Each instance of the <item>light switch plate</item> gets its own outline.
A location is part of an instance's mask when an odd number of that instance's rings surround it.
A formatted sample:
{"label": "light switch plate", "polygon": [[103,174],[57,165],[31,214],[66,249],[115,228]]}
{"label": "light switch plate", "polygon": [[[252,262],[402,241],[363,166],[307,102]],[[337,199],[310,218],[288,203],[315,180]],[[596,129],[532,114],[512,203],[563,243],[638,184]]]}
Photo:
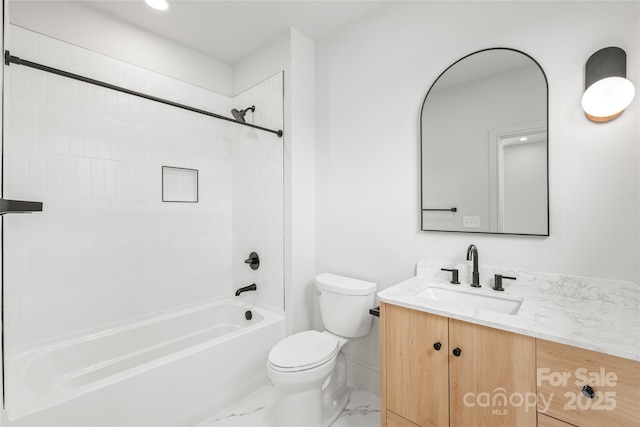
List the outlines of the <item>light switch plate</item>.
{"label": "light switch plate", "polygon": [[480,217],[478,216],[463,216],[463,227],[468,228],[480,228]]}

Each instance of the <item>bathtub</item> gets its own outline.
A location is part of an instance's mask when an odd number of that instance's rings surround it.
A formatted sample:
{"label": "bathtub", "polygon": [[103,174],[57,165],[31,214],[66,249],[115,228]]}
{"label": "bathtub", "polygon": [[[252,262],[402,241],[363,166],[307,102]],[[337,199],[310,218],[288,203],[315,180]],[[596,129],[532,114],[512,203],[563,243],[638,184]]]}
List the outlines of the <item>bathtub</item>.
{"label": "bathtub", "polygon": [[266,369],[267,356],[272,346],[284,337],[284,317],[282,312],[261,306],[245,304],[229,298],[189,306],[153,317],[116,325],[107,329],[97,330],[26,348],[6,357],[6,383],[5,408],[7,425],[147,426],[184,425],[203,417],[267,382]]}

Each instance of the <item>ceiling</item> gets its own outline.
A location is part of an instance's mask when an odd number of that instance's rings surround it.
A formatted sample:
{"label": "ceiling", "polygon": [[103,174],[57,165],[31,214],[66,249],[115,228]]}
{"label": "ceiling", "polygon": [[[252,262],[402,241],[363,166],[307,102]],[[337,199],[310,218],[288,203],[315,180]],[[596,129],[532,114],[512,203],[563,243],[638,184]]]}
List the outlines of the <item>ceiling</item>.
{"label": "ceiling", "polygon": [[240,59],[262,47],[267,42],[282,34],[292,26],[313,40],[319,40],[383,4],[386,1],[352,0],[326,0],[322,1],[304,0],[272,1],[268,0],[254,1],[237,0],[233,1],[205,0],[170,0],[170,9],[164,13],[150,8],[141,0],[82,0],[87,4],[105,13],[190,48],[231,66]]}

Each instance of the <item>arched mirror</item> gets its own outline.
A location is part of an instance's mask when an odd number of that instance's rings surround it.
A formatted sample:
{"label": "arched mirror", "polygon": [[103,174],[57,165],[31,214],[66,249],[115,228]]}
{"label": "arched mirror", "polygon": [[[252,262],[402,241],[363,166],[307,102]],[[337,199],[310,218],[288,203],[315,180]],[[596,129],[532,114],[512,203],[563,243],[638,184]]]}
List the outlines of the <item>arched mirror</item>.
{"label": "arched mirror", "polygon": [[548,87],[545,74],[537,62],[523,52],[506,48],[494,48],[475,52],[457,61],[446,69],[431,86],[423,104],[421,116],[421,184],[422,230],[482,233],[513,234],[549,236],[548,172]]}

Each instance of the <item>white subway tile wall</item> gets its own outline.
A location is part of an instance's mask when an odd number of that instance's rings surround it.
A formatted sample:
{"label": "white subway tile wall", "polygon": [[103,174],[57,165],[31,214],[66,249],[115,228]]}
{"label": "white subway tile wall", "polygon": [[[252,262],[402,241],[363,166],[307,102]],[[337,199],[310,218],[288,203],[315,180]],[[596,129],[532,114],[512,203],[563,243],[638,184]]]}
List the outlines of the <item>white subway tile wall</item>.
{"label": "white subway tile wall", "polygon": [[162,170],[163,176],[163,182],[162,186],[163,192],[162,199],[166,202],[198,202],[198,171],[194,169],[175,168],[167,166],[163,166]]}
{"label": "white subway tile wall", "polygon": [[[261,303],[284,310],[284,211],[283,188],[284,170],[283,139],[274,134],[243,127],[237,127],[234,141],[233,162],[233,272],[234,282],[243,287],[256,282],[257,292],[244,293],[245,298],[252,298]],[[244,109],[256,105],[255,113],[248,112],[245,118],[248,123],[253,123],[273,129],[283,129],[283,73],[279,73],[238,95],[234,102],[235,108]],[[259,254],[261,264],[258,270],[251,270],[244,262],[252,251]]]}
{"label": "white subway tile wall", "polygon": [[[245,142],[247,129],[222,121],[17,65],[5,67],[7,111],[4,146],[5,198],[44,201],[43,213],[6,216],[4,221],[5,297],[5,340],[8,349],[61,335],[107,324],[212,297],[227,295],[246,283],[236,278],[236,270],[248,269],[241,258],[258,247],[268,262],[254,281],[263,281],[260,300],[282,308],[283,290],[282,207],[282,140],[259,131],[257,141]],[[7,43],[13,55],[227,116],[235,100],[12,25]],[[162,165],[199,169],[199,203],[162,203]],[[251,89],[265,105],[275,102],[279,109],[260,119],[277,128],[282,128],[282,76],[277,85],[267,82]],[[256,223],[251,224],[243,211],[251,209]],[[256,190],[244,177],[256,179]],[[258,199],[249,194],[266,194]],[[275,295],[264,296],[267,289]]]}

